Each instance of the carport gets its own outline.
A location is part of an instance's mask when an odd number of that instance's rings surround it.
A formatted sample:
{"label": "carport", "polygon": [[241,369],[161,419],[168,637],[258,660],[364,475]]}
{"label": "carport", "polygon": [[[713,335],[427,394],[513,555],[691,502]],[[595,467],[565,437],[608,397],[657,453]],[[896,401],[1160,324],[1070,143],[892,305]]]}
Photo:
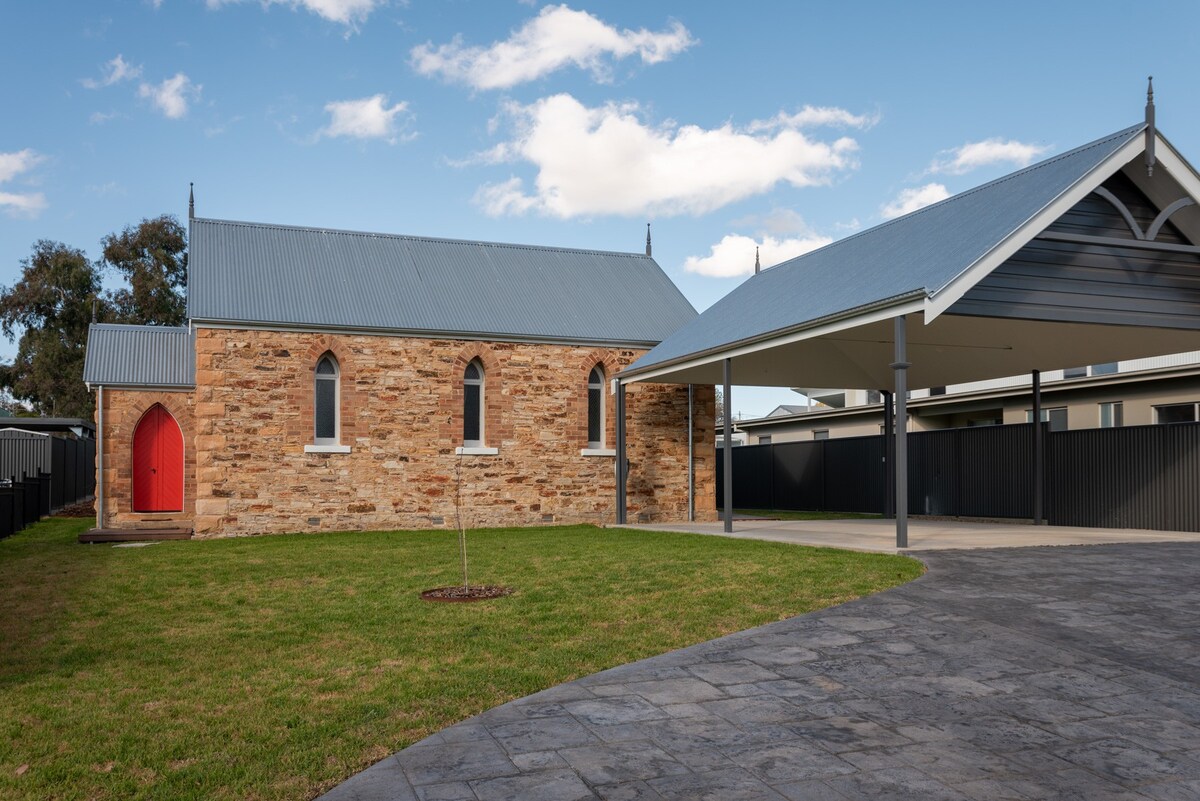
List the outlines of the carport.
{"label": "carport", "polygon": [[[942,386],[1024,373],[1033,374],[1033,415],[1039,419],[1038,372],[1200,349],[1200,176],[1155,128],[1152,92],[1141,123],[756,274],[617,376],[617,519],[626,523],[625,386],[637,382],[724,385],[726,409],[730,409],[733,383],[755,386],[819,386],[888,390],[894,399],[895,547],[908,547],[906,407],[907,389]],[[724,421],[725,532],[733,532],[731,420]],[[1034,474],[1036,496],[1042,477]]]}

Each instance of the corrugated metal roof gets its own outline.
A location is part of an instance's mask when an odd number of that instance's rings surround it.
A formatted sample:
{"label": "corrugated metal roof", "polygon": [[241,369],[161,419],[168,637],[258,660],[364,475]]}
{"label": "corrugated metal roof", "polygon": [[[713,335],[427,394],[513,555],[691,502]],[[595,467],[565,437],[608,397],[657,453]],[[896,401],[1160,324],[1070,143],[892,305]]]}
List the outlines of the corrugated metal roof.
{"label": "corrugated metal roof", "polygon": [[427,238],[200,219],[191,222],[189,316],[195,321],[415,332],[502,339],[507,337],[570,342],[657,343],[697,314],[653,259],[642,255]]}
{"label": "corrugated metal roof", "polygon": [[90,385],[117,385],[171,387],[194,387],[195,369],[194,339],[189,328],[108,324],[91,324],[89,331],[83,378]]}
{"label": "corrugated metal roof", "polygon": [[1143,131],[1145,126],[1139,124],[927,207],[846,238],[756,274],[642,357],[626,371],[639,370],[752,338],[799,327],[810,322],[917,293],[928,296],[940,290],[1103,161]]}

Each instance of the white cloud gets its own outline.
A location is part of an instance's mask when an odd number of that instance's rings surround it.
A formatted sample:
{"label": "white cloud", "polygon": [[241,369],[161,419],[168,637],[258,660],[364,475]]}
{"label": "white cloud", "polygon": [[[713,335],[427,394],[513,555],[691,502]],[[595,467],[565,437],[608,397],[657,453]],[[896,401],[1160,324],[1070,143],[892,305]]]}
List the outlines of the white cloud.
{"label": "white cloud", "polygon": [[178,73],[156,85],[141,83],[138,93],[139,97],[150,100],[169,119],[180,119],[187,114],[189,102],[198,98],[202,89],[201,85],[195,84],[183,73]]}
{"label": "white cloud", "polygon": [[881,214],[884,219],[890,219],[904,215],[947,198],[951,195],[943,184],[937,183],[930,183],[920,187],[903,189],[895,199],[881,206]]}
{"label": "white cloud", "polygon": [[491,215],[520,213],[531,210],[561,218],[595,214],[644,215],[702,214],[771,189],[781,182],[800,187],[829,183],[834,172],[855,167],[856,141],[844,137],[831,142],[818,141],[791,127],[768,134],[753,134],[727,123],[713,130],[668,122],[656,127],[641,122],[637,103],[587,108],[570,95],[560,94],[526,105],[507,103],[504,112],[514,129],[513,138],[480,156],[489,161],[525,161],[537,167],[534,192],[528,195],[519,177],[480,188],[475,201]]}
{"label": "white cloud", "polygon": [[817,107],[806,105],[792,115],[782,111],[768,120],[753,121],[746,129],[752,132],[774,130],[782,128],[845,127],[864,129],[872,127],[879,122],[880,114],[856,115],[844,109],[833,107]]}
{"label": "white cloud", "polygon": [[758,240],[743,235],[731,234],[725,236],[710,248],[710,254],[702,257],[688,256],[683,266],[686,271],[712,277],[732,277],[752,274],[754,270],[755,248],[759,248],[759,259],[764,269],[824,246],[832,242],[831,238],[814,234],[780,239],[767,235]]}
{"label": "white cloud", "polygon": [[[386,0],[259,0],[263,8],[273,5],[285,5],[294,10],[302,8],[327,20],[345,25],[352,28],[365,21],[370,14],[377,8],[385,5]],[[246,0],[207,0],[208,7],[215,9],[225,5],[243,2]]]}
{"label": "white cloud", "polygon": [[[0,183],[6,183],[30,171],[39,164],[45,161],[45,157],[29,148],[13,152],[0,152]],[[11,216],[34,217],[47,207],[47,202],[43,193],[19,193],[0,191],[0,208]]]}
{"label": "white cloud", "polygon": [[1003,140],[999,138],[991,138],[980,142],[968,143],[956,148],[941,152],[928,169],[927,173],[947,173],[957,175],[964,174],[978,168],[995,164],[1009,164],[1019,167],[1025,167],[1047,151],[1049,147],[1020,142],[1016,140]]}
{"label": "white cloud", "polygon": [[401,137],[397,117],[407,110],[408,106],[406,102],[398,102],[390,108],[387,107],[387,95],[377,94],[370,97],[356,100],[336,101],[326,104],[325,109],[331,116],[330,124],[318,132],[318,136],[333,137],[341,136],[362,139],[384,139],[393,144],[401,138],[409,139],[412,135]]}
{"label": "white cloud", "polygon": [[81,82],[84,87],[90,89],[97,89],[110,86],[126,80],[130,80],[140,77],[142,70],[141,66],[134,66],[125,61],[119,53],[115,58],[105,63],[102,69],[102,77],[98,80],[90,78],[83,79]]}
{"label": "white cloud", "polygon": [[618,60],[638,55],[644,64],[654,64],[670,59],[696,42],[679,21],[657,33],[644,28],[619,30],[588,13],[562,5],[544,7],[539,14],[504,40],[487,47],[465,46],[458,35],[448,44],[435,46],[430,42],[412,49],[411,62],[418,73],[429,76],[437,75],[482,90],[507,88],[532,80],[571,65],[591,71],[597,81],[607,81],[611,59]]}

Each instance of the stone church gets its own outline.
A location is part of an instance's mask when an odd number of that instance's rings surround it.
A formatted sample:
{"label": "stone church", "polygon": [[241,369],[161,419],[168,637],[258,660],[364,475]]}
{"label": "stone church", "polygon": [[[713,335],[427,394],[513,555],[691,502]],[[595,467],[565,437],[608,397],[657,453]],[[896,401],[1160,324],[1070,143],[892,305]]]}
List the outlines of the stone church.
{"label": "stone church", "polygon": [[[612,522],[615,518],[615,408],[612,377],[697,314],[650,255],[462,241],[193,218],[190,222],[188,326],[177,328],[96,324],[90,332],[84,379],[97,394],[98,529],[175,531],[206,537],[301,531],[414,529]],[[686,520],[690,500],[700,520],[714,517],[713,388],[672,385],[630,386],[626,403],[629,514],[633,520]]]}

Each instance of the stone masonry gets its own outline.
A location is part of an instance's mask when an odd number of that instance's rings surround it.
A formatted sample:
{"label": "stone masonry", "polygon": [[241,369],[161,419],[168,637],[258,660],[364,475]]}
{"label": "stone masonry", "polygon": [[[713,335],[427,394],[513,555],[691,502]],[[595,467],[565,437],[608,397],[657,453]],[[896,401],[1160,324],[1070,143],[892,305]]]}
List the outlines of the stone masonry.
{"label": "stone masonry", "polygon": [[[460,513],[465,527],[612,522],[615,518],[615,457],[580,455],[587,446],[587,379],[598,363],[609,379],[644,351],[623,348],[202,328],[196,331],[196,388],[193,394],[105,390],[106,525],[137,526],[146,516],[129,511],[129,456],[135,424],[151,405],[161,402],[176,418],[184,433],[187,477],[184,514],[200,537],[303,531],[454,528]],[[630,521],[683,520],[687,512],[687,389],[683,386],[636,384],[627,389],[628,512]],[[333,354],[339,365],[340,442],[350,453],[306,453],[313,440],[314,369],[325,353]],[[696,387],[694,410],[695,507],[698,519],[713,519],[715,483],[713,389]],[[484,446],[498,449],[495,455],[455,455],[463,434],[463,372],[473,358],[484,365]],[[615,446],[615,397],[605,392],[605,447]]]}

